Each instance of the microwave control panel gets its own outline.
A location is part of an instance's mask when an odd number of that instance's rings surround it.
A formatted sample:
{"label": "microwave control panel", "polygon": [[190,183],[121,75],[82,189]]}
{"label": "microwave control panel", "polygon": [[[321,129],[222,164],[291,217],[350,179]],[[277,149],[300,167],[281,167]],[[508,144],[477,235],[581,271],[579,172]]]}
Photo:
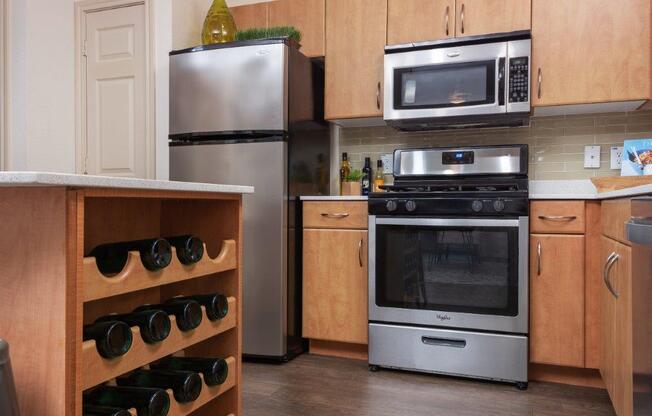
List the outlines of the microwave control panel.
{"label": "microwave control panel", "polygon": [[509,103],[528,102],[529,100],[529,66],[528,57],[509,58]]}

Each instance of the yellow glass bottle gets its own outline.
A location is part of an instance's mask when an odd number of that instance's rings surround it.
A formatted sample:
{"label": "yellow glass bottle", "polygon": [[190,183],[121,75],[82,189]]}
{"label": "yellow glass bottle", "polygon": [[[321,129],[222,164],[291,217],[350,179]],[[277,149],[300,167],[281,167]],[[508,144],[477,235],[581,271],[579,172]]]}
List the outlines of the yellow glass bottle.
{"label": "yellow glass bottle", "polygon": [[202,43],[205,45],[230,42],[235,40],[237,28],[234,20],[230,12],[225,0],[214,0],[208,12],[204,22],[202,33]]}

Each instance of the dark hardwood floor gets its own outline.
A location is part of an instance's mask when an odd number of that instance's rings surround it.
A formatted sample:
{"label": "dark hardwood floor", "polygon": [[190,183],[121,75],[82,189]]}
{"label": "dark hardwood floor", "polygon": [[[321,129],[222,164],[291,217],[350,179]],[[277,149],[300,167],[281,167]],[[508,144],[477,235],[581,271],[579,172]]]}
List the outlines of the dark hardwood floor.
{"label": "dark hardwood floor", "polygon": [[369,373],[367,363],[360,361],[304,355],[284,365],[247,363],[243,365],[244,390],[243,399],[245,416],[351,416],[355,415],[392,416],[451,416],[528,415],[555,416],[566,415],[573,416],[614,415],[606,392],[602,390],[547,383],[531,382],[528,391],[519,391],[511,385],[385,370],[375,373]]}

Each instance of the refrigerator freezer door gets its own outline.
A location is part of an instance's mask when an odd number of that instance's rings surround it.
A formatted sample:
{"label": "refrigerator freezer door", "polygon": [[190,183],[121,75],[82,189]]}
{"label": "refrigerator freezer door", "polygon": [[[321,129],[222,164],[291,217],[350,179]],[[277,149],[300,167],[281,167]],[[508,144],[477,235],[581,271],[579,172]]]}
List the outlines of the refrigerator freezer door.
{"label": "refrigerator freezer door", "polygon": [[170,147],[171,180],[244,185],[254,185],[255,193],[244,196],[244,253],[243,348],[245,354],[269,357],[281,357],[286,354],[287,312],[287,181],[287,143],[281,141],[248,143],[177,146]]}
{"label": "refrigerator freezer door", "polygon": [[204,134],[246,131],[270,131],[279,132],[288,130],[287,98],[288,68],[288,47],[283,43],[208,50],[178,54],[170,56],[170,135],[198,133]]}

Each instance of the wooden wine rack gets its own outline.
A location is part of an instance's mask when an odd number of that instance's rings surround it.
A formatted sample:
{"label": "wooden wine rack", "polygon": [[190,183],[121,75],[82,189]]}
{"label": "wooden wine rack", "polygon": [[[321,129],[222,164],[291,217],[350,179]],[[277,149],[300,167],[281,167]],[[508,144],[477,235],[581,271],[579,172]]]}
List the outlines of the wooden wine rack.
{"label": "wooden wine rack", "polygon": [[[0,240],[0,259],[3,265],[0,278],[0,337],[9,340],[21,416],[81,416],[83,392],[169,355],[182,355],[226,358],[229,370],[226,382],[219,386],[204,386],[198,399],[191,403],[177,403],[170,391],[171,405],[169,416],[241,415],[242,229],[242,195],[232,194],[127,189],[73,188],[61,187],[0,188],[0,217],[4,222]],[[133,343],[126,355],[115,359],[104,359],[97,352],[94,340],[82,342],[82,328],[99,317],[111,313],[126,313],[144,304],[160,303],[174,296],[222,292],[228,298],[229,312],[222,320],[210,321],[205,314],[199,328],[185,332],[179,330],[173,316],[170,336],[159,344],[145,344],[137,327],[132,327]],[[111,278],[98,271],[94,258],[87,255],[98,244],[182,234],[195,234],[205,242],[205,257],[193,266],[182,265],[174,253],[171,265],[159,272],[150,272],[142,266],[138,252],[131,252],[124,270]]]}

